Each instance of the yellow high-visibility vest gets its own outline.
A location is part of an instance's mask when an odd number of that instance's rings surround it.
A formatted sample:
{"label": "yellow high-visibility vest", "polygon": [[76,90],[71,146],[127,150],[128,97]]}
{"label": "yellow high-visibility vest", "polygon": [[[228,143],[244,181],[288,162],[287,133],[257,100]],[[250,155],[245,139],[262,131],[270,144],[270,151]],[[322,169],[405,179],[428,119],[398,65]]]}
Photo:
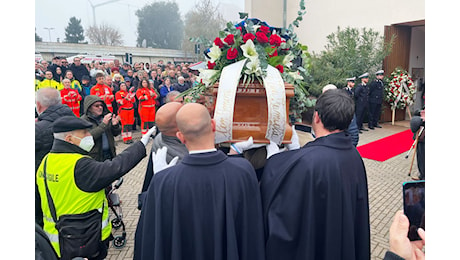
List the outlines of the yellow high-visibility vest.
{"label": "yellow high-visibility vest", "polygon": [[78,160],[84,157],[89,157],[76,153],[49,153],[42,161],[36,174],[37,185],[40,193],[44,224],[44,230],[60,258],[60,252],[58,234],[55,224],[50,211],[48,202],[44,180],[44,171],[43,169],[45,160],[48,160],[46,170],[48,189],[55,205],[57,220],[61,215],[72,214],[80,214],[88,212],[94,209],[98,209],[102,213],[102,224],[101,241],[107,239],[111,233],[111,224],[109,223],[108,202],[106,198],[104,189],[97,192],[86,192],[79,189],[75,183],[74,172],[75,166]]}

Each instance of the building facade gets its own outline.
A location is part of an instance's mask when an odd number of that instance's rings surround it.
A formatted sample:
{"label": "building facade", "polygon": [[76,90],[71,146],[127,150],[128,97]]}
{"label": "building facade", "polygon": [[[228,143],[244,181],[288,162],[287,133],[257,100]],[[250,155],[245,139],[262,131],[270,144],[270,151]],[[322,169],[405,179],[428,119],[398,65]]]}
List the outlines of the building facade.
{"label": "building facade", "polygon": [[[388,75],[395,68],[399,66],[405,69],[412,75],[416,76],[415,79],[424,77],[425,57],[425,2],[421,0],[407,0],[403,1],[395,0],[378,1],[358,0],[347,1],[331,0],[305,0],[306,12],[299,27],[295,29],[301,43],[308,46],[310,52],[318,53],[325,49],[327,42],[327,35],[337,31],[337,27],[344,28],[348,27],[355,28],[370,28],[380,33],[386,40],[390,40],[392,32],[396,37],[392,54],[383,61],[382,67]],[[280,27],[284,24],[288,25],[296,18],[300,0],[245,0],[245,12],[249,13],[249,17],[259,18],[272,26]]]}
{"label": "building facade", "polygon": [[128,53],[132,55],[132,63],[139,62],[157,63],[160,60],[167,62],[179,63],[184,62],[189,63],[196,62],[197,58],[196,54],[188,54],[181,50],[163,49],[143,48],[119,46],[109,46],[89,44],[53,43],[55,42],[35,42],[35,53],[41,55],[42,58],[50,62],[54,56],[61,56],[70,57],[75,55],[84,54],[88,54],[106,56],[114,56],[121,61],[125,61],[126,55]]}

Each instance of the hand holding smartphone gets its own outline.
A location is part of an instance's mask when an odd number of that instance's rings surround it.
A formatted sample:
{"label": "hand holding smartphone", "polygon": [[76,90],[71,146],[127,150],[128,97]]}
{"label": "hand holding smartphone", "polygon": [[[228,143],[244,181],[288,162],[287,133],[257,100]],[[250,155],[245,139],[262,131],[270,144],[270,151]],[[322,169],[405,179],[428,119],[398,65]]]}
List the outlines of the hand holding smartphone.
{"label": "hand holding smartphone", "polygon": [[409,228],[408,237],[410,241],[421,240],[417,232],[418,227],[425,230],[425,180],[418,181],[404,182],[403,185],[404,212],[409,220],[410,224]]}

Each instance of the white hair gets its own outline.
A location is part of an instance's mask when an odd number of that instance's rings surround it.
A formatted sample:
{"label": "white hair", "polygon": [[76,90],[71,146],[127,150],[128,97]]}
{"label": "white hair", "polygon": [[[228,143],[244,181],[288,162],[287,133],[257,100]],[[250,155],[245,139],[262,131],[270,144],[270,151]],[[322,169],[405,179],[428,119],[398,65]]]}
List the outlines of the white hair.
{"label": "white hair", "polygon": [[328,90],[333,89],[337,89],[337,88],[336,86],[332,84],[329,84],[325,86],[322,88],[322,93],[326,92]]}
{"label": "white hair", "polygon": [[42,106],[47,108],[53,105],[60,104],[61,104],[61,98],[60,93],[57,89],[48,87],[49,88],[42,88],[36,91],[36,102],[39,102]]}
{"label": "white hair", "polygon": [[179,91],[173,90],[169,92],[166,96],[166,103],[174,101],[177,96],[181,94]]}
{"label": "white hair", "polygon": [[54,138],[59,140],[63,140],[64,141],[66,136],[73,133],[73,131],[68,131],[70,132],[63,132],[57,133],[53,133]]}

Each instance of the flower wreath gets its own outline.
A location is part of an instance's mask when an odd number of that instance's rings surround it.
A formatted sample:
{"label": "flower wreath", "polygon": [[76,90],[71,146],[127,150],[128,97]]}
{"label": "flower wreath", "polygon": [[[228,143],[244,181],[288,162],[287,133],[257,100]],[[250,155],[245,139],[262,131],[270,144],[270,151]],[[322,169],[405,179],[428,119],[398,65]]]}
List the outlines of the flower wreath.
{"label": "flower wreath", "polygon": [[416,91],[414,83],[411,77],[408,72],[400,68],[396,68],[391,74],[388,85],[385,89],[386,94],[385,95],[385,101],[391,104],[391,109],[394,110],[395,108],[402,109],[406,108],[406,106],[410,106],[414,101],[413,97]]}

